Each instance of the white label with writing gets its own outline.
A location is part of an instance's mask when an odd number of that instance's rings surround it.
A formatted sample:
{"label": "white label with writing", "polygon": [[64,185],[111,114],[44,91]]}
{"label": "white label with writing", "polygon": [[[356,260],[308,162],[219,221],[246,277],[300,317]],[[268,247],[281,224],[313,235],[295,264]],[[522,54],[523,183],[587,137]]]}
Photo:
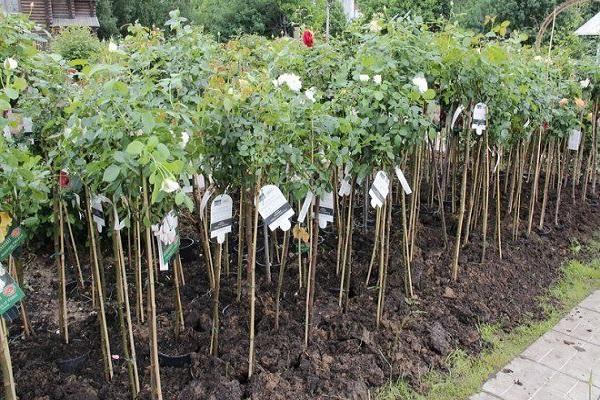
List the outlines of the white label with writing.
{"label": "white label with writing", "polygon": [[333,192],[329,192],[320,197],[318,214],[319,222],[319,227],[324,230],[327,227],[328,223],[332,223],[334,220],[334,203]]}
{"label": "white label with writing", "polygon": [[310,191],[308,191],[298,216],[297,220],[299,223],[303,223],[305,219],[309,209],[313,202],[314,198],[314,194]]}
{"label": "white label with writing", "polygon": [[402,170],[397,166],[396,168],[395,166],[395,171],[396,175],[399,180],[405,194],[408,195],[412,194],[412,190]]}
{"label": "white label with writing", "polygon": [[581,140],[581,131],[578,129],[573,129],[570,134],[568,141],[568,149],[571,150],[575,151],[579,150],[579,148]]}
{"label": "white label with writing", "polygon": [[273,231],[280,227],[284,231],[288,231],[291,227],[290,218],[295,214],[287,200],[279,188],[273,185],[265,185],[260,191],[258,201],[258,210],[266,225]]}
{"label": "white label with writing", "polygon": [[216,197],[211,203],[210,226],[210,234],[212,239],[216,237],[219,244],[224,243],[226,235],[232,231],[233,219],[233,201],[231,197],[225,193]]}
{"label": "white label with writing", "polygon": [[486,130],[487,124],[487,105],[484,103],[479,103],[475,105],[473,113],[472,129],[476,130],[477,135],[482,135],[483,131]]}
{"label": "white label with writing", "polygon": [[387,175],[384,171],[379,171],[376,175],[372,185],[369,191],[369,194],[371,198],[371,206],[374,208],[378,207],[382,207],[389,192],[389,179]]}

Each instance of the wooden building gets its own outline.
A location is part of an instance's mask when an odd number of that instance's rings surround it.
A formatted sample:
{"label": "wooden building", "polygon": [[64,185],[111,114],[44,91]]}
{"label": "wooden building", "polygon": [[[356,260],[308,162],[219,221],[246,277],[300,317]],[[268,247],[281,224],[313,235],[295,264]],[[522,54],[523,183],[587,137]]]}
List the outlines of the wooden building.
{"label": "wooden building", "polygon": [[18,12],[28,15],[34,21],[47,30],[57,30],[65,26],[75,25],[86,26],[93,28],[99,27],[99,23],[96,14],[96,0],[0,0],[0,8],[9,13]]}

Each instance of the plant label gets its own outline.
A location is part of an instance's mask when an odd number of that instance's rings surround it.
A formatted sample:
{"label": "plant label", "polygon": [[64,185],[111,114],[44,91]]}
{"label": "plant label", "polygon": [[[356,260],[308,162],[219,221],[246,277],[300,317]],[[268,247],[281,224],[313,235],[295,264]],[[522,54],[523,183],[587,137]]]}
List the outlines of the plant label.
{"label": "plant label", "polygon": [[372,185],[369,191],[369,194],[371,198],[371,206],[374,208],[378,207],[382,207],[389,192],[389,179],[387,175],[384,171],[379,171],[376,175]]}
{"label": "plant label", "polygon": [[465,107],[463,105],[459,105],[457,109],[455,111],[453,115],[451,126],[451,130],[453,130],[456,123],[460,115],[464,110]]}
{"label": "plant label", "polygon": [[206,186],[205,179],[203,175],[201,174],[197,174],[199,175],[194,175],[194,183],[196,186],[198,190],[203,191]]}
{"label": "plant label", "polygon": [[327,227],[328,223],[332,223],[334,220],[334,205],[333,192],[329,192],[320,197],[318,214],[319,222],[319,227],[324,230]]}
{"label": "plant label", "polygon": [[570,134],[568,141],[568,149],[574,151],[580,150],[579,149],[579,148],[581,140],[581,131],[577,129],[573,129]]}
{"label": "plant label", "polygon": [[190,175],[191,176],[184,177],[182,178],[183,184],[182,189],[185,194],[193,193],[193,189],[192,182],[193,177]]}
{"label": "plant label", "polygon": [[396,175],[399,180],[405,194],[408,195],[412,194],[412,190],[402,170],[397,166],[396,168],[395,166],[395,171]]}
{"label": "plant label", "polygon": [[340,180],[340,187],[338,193],[338,195],[342,197],[349,196],[351,192],[352,188],[350,182],[350,177],[348,176]]}
{"label": "plant label", "polygon": [[308,191],[298,216],[297,221],[303,224],[309,209],[313,202],[314,198],[314,194],[310,191]]}
{"label": "plant label", "polygon": [[18,248],[23,244],[26,239],[26,234],[24,230],[19,226],[12,229],[10,233],[4,240],[0,245],[0,261],[4,261]]}
{"label": "plant label", "polygon": [[8,272],[6,268],[0,263],[0,315],[4,314],[11,309],[12,309],[15,304],[20,301],[24,298],[24,294],[22,290],[19,286],[14,280]]}
{"label": "plant label", "polygon": [[487,129],[487,105],[484,103],[479,103],[474,106],[473,114],[472,129],[476,130],[477,135],[482,135],[483,131]]}
{"label": "plant label", "polygon": [[161,224],[152,225],[152,229],[157,240],[159,260],[159,267],[160,271],[167,271],[169,268],[169,262],[177,252],[179,248],[180,242],[177,232],[178,222],[178,218],[173,210],[166,215]]}
{"label": "plant label", "polygon": [[219,244],[224,243],[226,235],[232,232],[233,218],[233,201],[231,197],[225,193],[216,197],[211,204],[211,216],[210,225],[211,239],[216,237]]}
{"label": "plant label", "polygon": [[214,193],[216,189],[212,186],[210,186],[205,192],[201,200],[200,207],[200,217],[202,221],[204,218],[205,210],[207,205],[210,198]]}
{"label": "plant label", "polygon": [[119,231],[126,227],[127,223],[129,219],[128,215],[125,219],[121,220],[118,214],[118,210],[116,205],[117,204],[113,203],[114,227],[112,228],[116,231]]}
{"label": "plant label", "polygon": [[110,202],[105,196],[101,195],[97,195],[92,197],[91,206],[92,216],[93,220],[96,224],[98,232],[102,233],[103,229],[106,225],[105,217],[102,204],[104,202]]}
{"label": "plant label", "polygon": [[287,200],[279,188],[273,185],[265,185],[260,191],[258,201],[258,210],[265,223],[273,231],[279,227],[284,231],[288,231],[291,227],[290,218],[295,214]]}

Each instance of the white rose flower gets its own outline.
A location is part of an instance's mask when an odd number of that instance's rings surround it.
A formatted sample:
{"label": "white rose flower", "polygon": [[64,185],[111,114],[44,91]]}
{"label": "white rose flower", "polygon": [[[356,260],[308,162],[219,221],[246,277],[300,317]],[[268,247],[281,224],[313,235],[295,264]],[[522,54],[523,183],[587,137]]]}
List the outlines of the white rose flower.
{"label": "white rose flower", "polygon": [[181,134],[181,139],[180,146],[183,148],[185,148],[188,143],[190,139],[190,136],[188,132],[184,131]]}
{"label": "white rose flower", "polygon": [[361,74],[359,75],[359,79],[361,82],[365,82],[369,81],[370,78],[369,75],[365,74]]}
{"label": "white rose flower", "polygon": [[580,81],[580,84],[582,88],[586,88],[588,87],[590,83],[590,79],[588,77],[587,79]]}
{"label": "white rose flower", "polygon": [[382,79],[381,75],[375,75],[373,78],[374,83],[376,83],[378,85],[382,83]]}
{"label": "white rose flower", "polygon": [[18,64],[16,60],[12,58],[8,57],[4,62],[4,68],[8,70],[15,70],[18,66]]}
{"label": "white rose flower", "polygon": [[306,90],[305,94],[308,99],[312,102],[314,103],[316,100],[315,98],[316,88],[312,87],[310,89]]}
{"label": "white rose flower", "polygon": [[167,193],[171,193],[176,191],[180,189],[180,186],[178,182],[172,179],[168,178],[162,181],[161,190]]}
{"label": "white rose flower", "polygon": [[118,51],[118,47],[117,44],[112,41],[110,41],[108,47],[109,52],[116,52]]}
{"label": "white rose flower", "polygon": [[381,31],[382,29],[381,23],[380,20],[372,20],[369,24],[369,30],[374,33],[377,33]]}
{"label": "white rose flower", "polygon": [[426,79],[421,75],[417,75],[412,79],[412,83],[417,87],[420,93],[423,93],[428,90],[428,84]]}
{"label": "white rose flower", "polygon": [[294,91],[295,92],[300,92],[300,91],[302,87],[302,83],[299,76],[295,75],[296,74],[285,73],[280,76],[277,80],[277,86],[282,86],[280,85],[286,84],[290,90]]}

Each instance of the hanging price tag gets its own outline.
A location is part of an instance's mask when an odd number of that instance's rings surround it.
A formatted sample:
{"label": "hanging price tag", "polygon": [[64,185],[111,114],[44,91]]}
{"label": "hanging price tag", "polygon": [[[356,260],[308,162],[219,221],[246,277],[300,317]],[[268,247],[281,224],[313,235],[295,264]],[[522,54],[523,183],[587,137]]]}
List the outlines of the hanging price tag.
{"label": "hanging price tag", "polygon": [[285,231],[289,230],[291,227],[290,219],[295,213],[278,187],[273,185],[265,185],[260,191],[258,201],[258,210],[264,221],[271,230],[272,231],[276,230],[278,227]]}
{"label": "hanging price tag", "polygon": [[485,103],[479,103],[474,106],[473,114],[472,129],[476,130],[477,135],[482,135],[483,131],[487,129],[487,107]]}
{"label": "hanging price tag", "polygon": [[384,171],[379,171],[376,175],[372,185],[369,191],[369,194],[371,198],[371,206],[374,208],[378,207],[382,207],[389,192],[389,179],[387,175]]}
{"label": "hanging price tag", "polygon": [[581,140],[581,131],[577,129],[573,129],[570,134],[569,136],[568,143],[568,149],[574,151],[580,150],[579,149],[579,148]]}
{"label": "hanging price tag", "polygon": [[4,261],[18,248],[23,244],[26,239],[26,234],[24,230],[19,226],[18,226],[11,230],[9,234],[0,245],[0,261]]}
{"label": "hanging price tag", "polygon": [[233,219],[233,200],[229,195],[225,194],[216,197],[211,204],[211,215],[210,226],[211,238],[217,238],[218,243],[220,244],[224,243],[226,235],[232,231]]}
{"label": "hanging price tag", "polygon": [[178,222],[178,218],[173,210],[166,215],[161,224],[153,225],[152,229],[157,240],[157,245],[159,256],[159,267],[160,271],[167,271],[169,268],[169,262],[177,252],[179,248],[180,242],[177,232]]}
{"label": "hanging price tag", "polygon": [[334,205],[333,192],[329,192],[320,197],[318,214],[319,222],[319,227],[324,230],[327,227],[328,223],[332,223],[334,220]]}
{"label": "hanging price tag", "polygon": [[194,175],[194,177],[193,179],[196,186],[198,190],[202,191],[206,187],[205,180],[204,176],[200,174],[198,175]]}
{"label": "hanging price tag", "polygon": [[193,188],[192,183],[193,178],[190,174],[189,176],[185,177],[187,176],[182,177],[183,185],[182,184],[182,189],[184,193],[191,193],[193,192]]}
{"label": "hanging price tag", "polygon": [[24,298],[24,294],[22,290],[10,275],[5,267],[0,263],[0,315],[2,315],[9,311],[13,306]]}
{"label": "hanging price tag", "polygon": [[352,188],[351,183],[351,178],[349,174],[350,167],[351,166],[347,165],[344,169],[343,174],[339,173],[340,179],[339,177],[340,188],[338,192],[338,195],[342,197],[349,196],[351,192]]}
{"label": "hanging price tag", "polygon": [[460,105],[455,111],[453,115],[451,126],[452,131],[460,115],[463,111],[465,107],[462,105]]}
{"label": "hanging price tag", "polygon": [[309,209],[313,202],[314,198],[314,194],[310,191],[308,191],[298,216],[297,220],[299,223],[303,223],[305,219]]}
{"label": "hanging price tag", "polygon": [[395,171],[396,175],[399,180],[402,187],[406,195],[408,195],[412,194],[412,190],[406,178],[401,169],[397,166],[396,168],[395,166]]}
{"label": "hanging price tag", "polygon": [[103,229],[106,225],[105,217],[102,204],[104,202],[110,203],[109,199],[102,195],[96,195],[92,197],[91,207],[93,220],[96,224],[98,232],[102,233]]}

